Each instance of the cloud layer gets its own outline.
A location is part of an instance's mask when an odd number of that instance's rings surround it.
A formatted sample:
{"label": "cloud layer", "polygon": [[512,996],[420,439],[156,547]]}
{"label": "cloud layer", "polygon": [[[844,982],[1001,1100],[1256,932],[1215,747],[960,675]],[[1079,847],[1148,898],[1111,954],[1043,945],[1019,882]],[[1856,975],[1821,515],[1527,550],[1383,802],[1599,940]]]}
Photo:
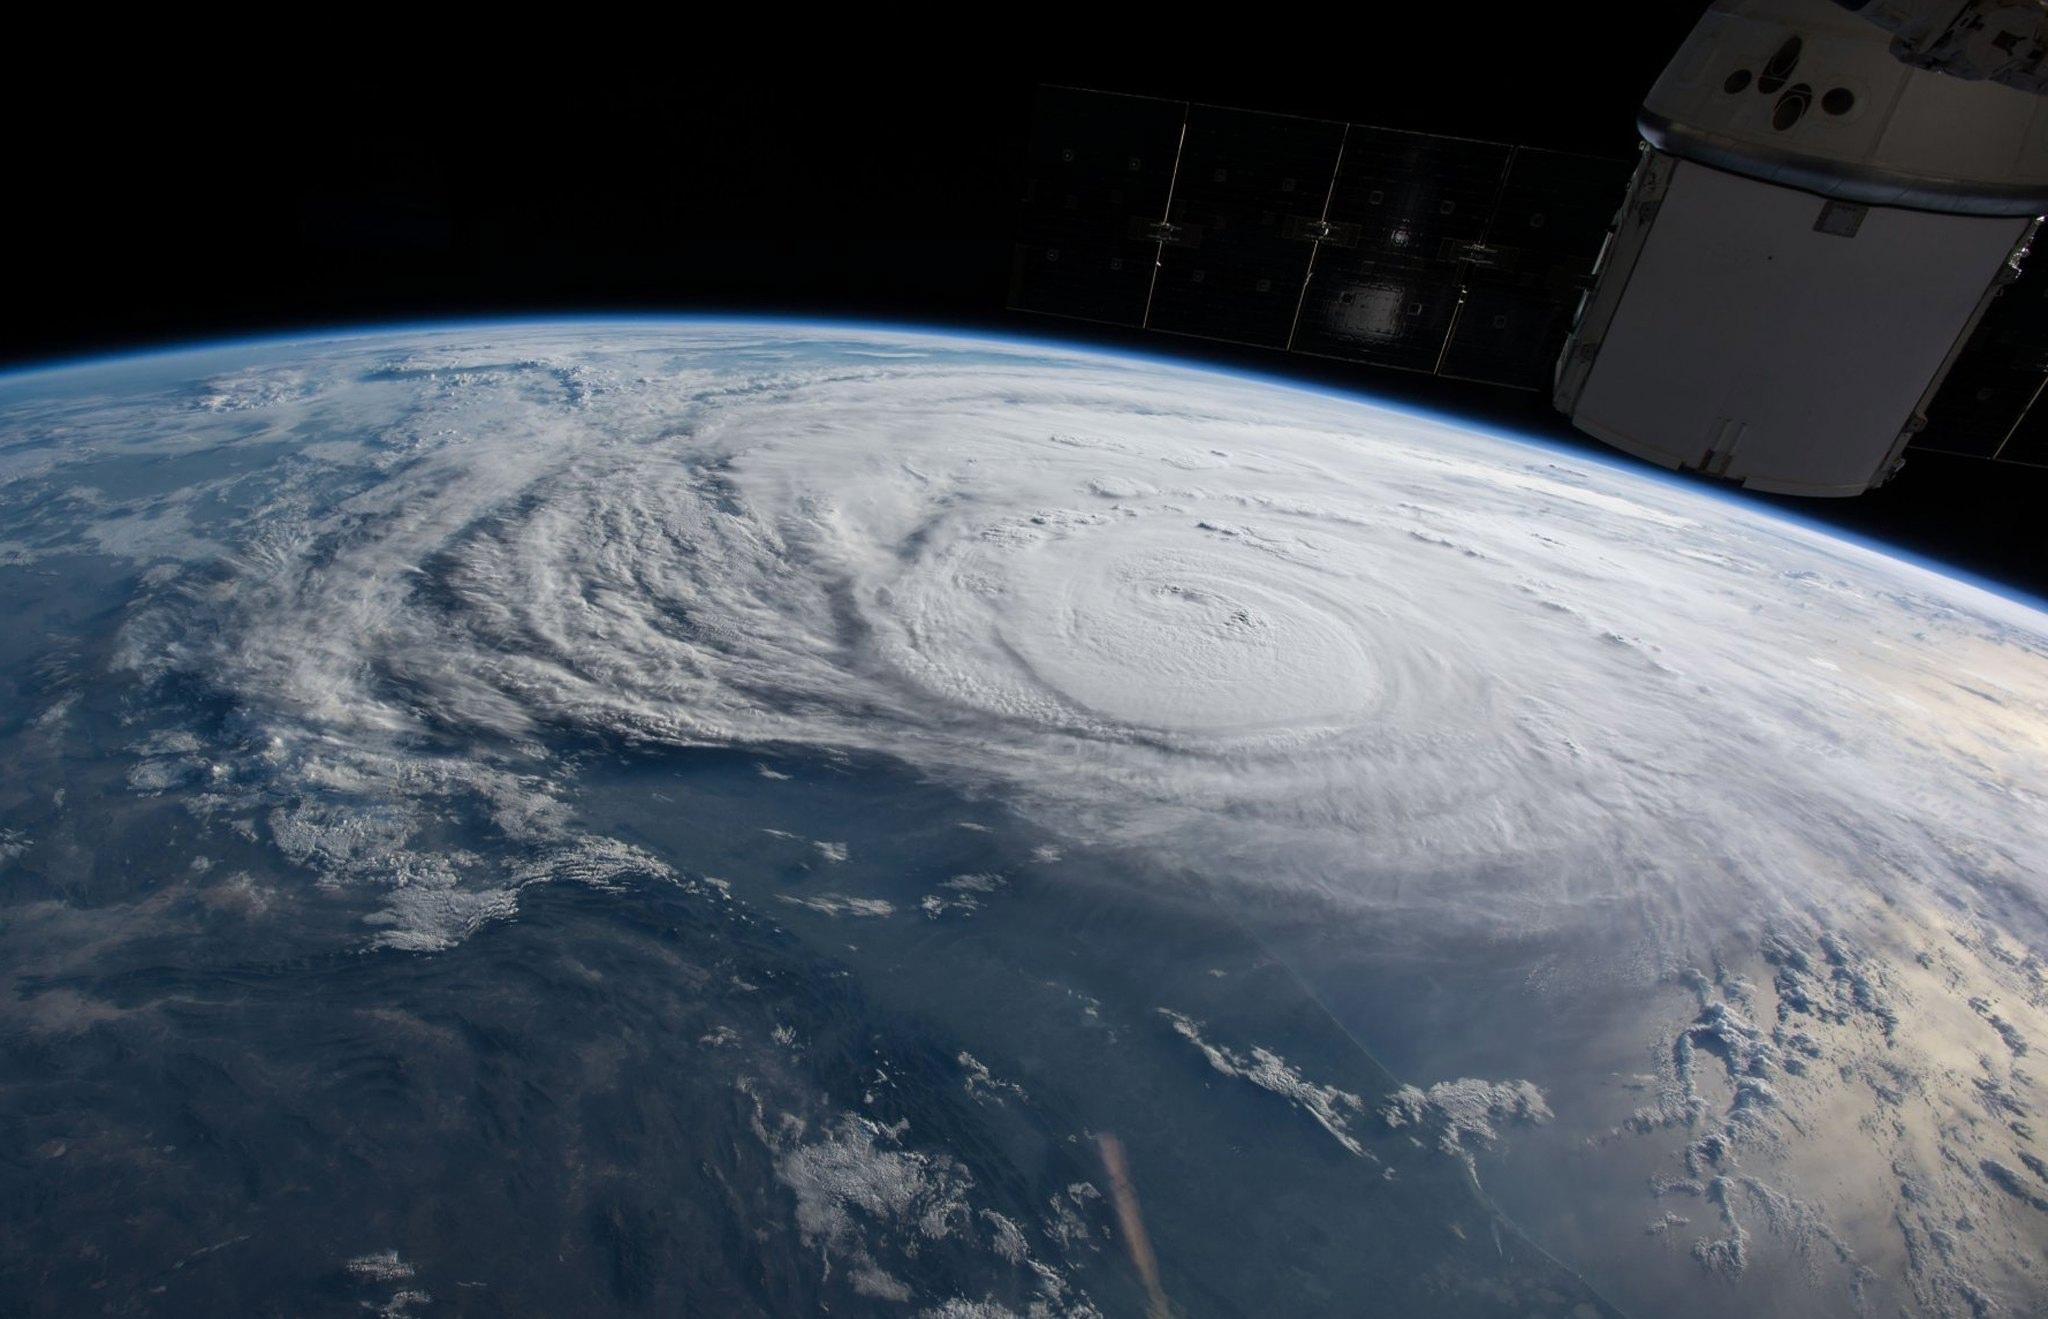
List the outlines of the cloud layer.
{"label": "cloud layer", "polygon": [[[1893,561],[1662,484],[1356,402],[1114,359],[901,337],[639,327],[607,333],[534,329],[352,343],[201,380],[168,418],[163,399],[11,400],[9,434],[67,443],[14,445],[44,495],[73,467],[85,502],[93,459],[248,452],[320,430],[267,476],[197,483],[75,521],[93,543],[194,568],[130,624],[128,657],[141,670],[205,673],[249,707],[288,757],[309,742],[376,748],[431,732],[512,745],[559,729],[665,742],[785,742],[882,751],[1003,781],[1080,830],[1182,840],[1194,856],[1265,861],[1246,877],[1351,907],[1516,926],[1609,921],[1668,949],[1695,926],[1768,905],[1826,900],[1833,885],[1935,881],[1961,863],[2016,874],[2045,846],[2035,768],[2048,745],[2041,615]],[[223,487],[248,495],[233,521],[202,520]],[[39,553],[31,525],[14,530],[16,556]]]}
{"label": "cloud layer", "polygon": [[[0,560],[30,567],[87,549],[140,573],[114,662],[153,692],[167,724],[202,690],[232,714],[137,743],[129,785],[244,824],[337,891],[363,894],[369,939],[426,952],[512,913],[526,884],[679,878],[656,857],[578,826],[567,741],[875,752],[1003,796],[1073,843],[1133,848],[1229,914],[1303,913],[1401,949],[1519,940],[1598,950],[1557,975],[1655,985],[1743,945],[1777,968],[1778,999],[1824,1034],[1880,993],[1887,923],[1966,908],[1973,1023],[2007,1041],[2043,1037],[2038,970],[2048,846],[2048,617],[2022,604],[1680,486],[1432,419],[1266,383],[1051,348],[880,332],[642,324],[487,328],[230,351],[0,381]],[[1675,1038],[1723,1056],[1750,1109],[1673,1070],[1640,1129],[1699,1126],[1713,1109],[1781,1121],[1771,1068],[1812,1055],[1766,1037],[1731,990]],[[1545,1117],[1541,1094],[1455,1081],[1399,1100],[1461,1151],[1484,1145],[1493,1119]],[[1269,1054],[1229,1052],[1174,1020],[1215,1067],[1301,1103],[1345,1147],[1373,1098],[1317,1089]],[[916,913],[847,893],[804,899],[827,916],[922,920],[980,900],[957,880]],[[1859,990],[1851,958],[1790,960],[1794,941],[1861,925],[1875,970]],[[519,849],[518,866],[438,841],[450,818]],[[1983,1175],[2023,1206],[2017,1150]],[[1916,1008],[1896,995],[1888,1034]]]}

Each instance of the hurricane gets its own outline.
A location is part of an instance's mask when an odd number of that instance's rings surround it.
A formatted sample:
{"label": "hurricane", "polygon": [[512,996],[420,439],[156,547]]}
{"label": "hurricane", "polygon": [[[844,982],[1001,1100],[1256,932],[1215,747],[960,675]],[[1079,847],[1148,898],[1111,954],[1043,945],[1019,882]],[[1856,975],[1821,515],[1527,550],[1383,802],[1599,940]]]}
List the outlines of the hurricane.
{"label": "hurricane", "polygon": [[[276,876],[240,875],[239,921],[358,957],[449,959],[521,922],[543,891],[574,888],[629,910],[652,885],[845,934],[970,916],[989,927],[1019,901],[1201,921],[1292,985],[1333,1041],[1390,1086],[1378,1095],[1189,1000],[1148,1004],[1129,1024],[1197,1078],[1269,1104],[1350,1177],[1397,1139],[1426,1153],[1586,1285],[1645,1306],[1679,1305],[1702,1274],[1728,1289],[1802,1275],[1785,1311],[1876,1303],[1963,1314],[1974,1296],[2035,1297],[2048,1175],[2035,1152],[2028,1042],[2047,1036],[2048,616],[2035,604],[1677,480],[1356,396],[1060,345],[853,326],[633,321],[464,327],[346,336],[16,375],[0,382],[0,565],[47,576],[88,555],[120,572],[103,637],[40,662],[9,736],[22,767],[57,764],[88,678],[122,683],[123,794],[160,801],[276,860]],[[776,825],[823,889],[740,890],[590,803],[618,764],[731,755],[761,792],[815,764],[857,777],[876,764],[969,802],[999,802],[1039,859],[934,881],[925,896],[853,889],[844,841]],[[900,1212],[935,1241],[978,1221],[968,1167],[842,1117],[779,1125],[760,1079],[740,1082],[758,1144],[798,1197],[794,1231],[877,1304],[916,1290],[860,1227]],[[1576,1159],[1600,1184],[1574,1222],[1536,1229]],[[1071,1279],[1033,1293],[1051,1310],[1084,1306]],[[1167,1267],[1145,1284],[1175,1294],[1173,1233],[1154,1231]],[[725,821],[679,809],[679,833],[711,836]],[[1069,856],[1104,859],[1086,878],[1061,874]],[[231,876],[193,880],[218,908]],[[17,855],[52,827],[22,818]]]}

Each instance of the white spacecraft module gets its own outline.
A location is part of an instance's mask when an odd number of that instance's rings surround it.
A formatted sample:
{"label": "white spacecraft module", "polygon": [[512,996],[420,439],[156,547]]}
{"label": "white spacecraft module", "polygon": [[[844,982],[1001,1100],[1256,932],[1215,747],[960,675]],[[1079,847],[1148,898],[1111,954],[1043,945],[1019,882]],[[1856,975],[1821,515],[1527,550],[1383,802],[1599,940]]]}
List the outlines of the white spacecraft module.
{"label": "white spacecraft module", "polygon": [[1884,482],[1927,417],[1929,404],[2002,285],[2013,279],[2048,198],[2048,100],[2041,92],[2048,14],[2041,3],[1944,0],[1723,0],[1709,10],[1651,90],[1638,121],[1647,145],[1556,370],[1554,402],[1582,431],[1664,466],[1700,470],[1764,490],[1805,495],[1855,495]]}

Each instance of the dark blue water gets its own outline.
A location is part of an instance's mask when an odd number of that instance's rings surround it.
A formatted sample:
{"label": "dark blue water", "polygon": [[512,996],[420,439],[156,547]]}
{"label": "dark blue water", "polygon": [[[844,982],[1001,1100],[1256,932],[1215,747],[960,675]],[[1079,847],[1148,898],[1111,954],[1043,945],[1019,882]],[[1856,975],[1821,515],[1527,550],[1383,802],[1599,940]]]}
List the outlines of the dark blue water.
{"label": "dark blue water", "polygon": [[[1364,1297],[1395,1313],[1539,1311],[1586,1294],[1490,1214],[1457,1164],[1362,1120],[1363,1159],[1275,1095],[1217,1072],[1159,1016],[1169,1006],[1239,1049],[1263,1043],[1321,1083],[1376,1097],[1394,1084],[1255,941],[1128,856],[1061,849],[1002,809],[876,761],[585,748],[577,808],[591,827],[641,844],[682,878],[528,888],[518,914],[434,955],[366,949],[363,900],[283,867],[269,842],[193,817],[180,791],[138,800],[117,773],[140,730],[75,719],[89,734],[42,762],[37,793],[9,788],[37,841],[7,869],[0,941],[13,972],[0,1050],[0,1309],[10,1313],[343,1313],[365,1305],[472,1313],[898,1311],[960,1298],[1027,1309],[1055,1272],[1065,1306],[1142,1313],[1147,1295],[1111,1206],[1097,1136],[1121,1139],[1166,1297],[1183,1313],[1261,1314],[1283,1293],[1292,1312],[1354,1312]],[[924,1193],[890,1199],[889,1176],[920,1168]],[[65,781],[68,809],[36,815],[54,777]]]}

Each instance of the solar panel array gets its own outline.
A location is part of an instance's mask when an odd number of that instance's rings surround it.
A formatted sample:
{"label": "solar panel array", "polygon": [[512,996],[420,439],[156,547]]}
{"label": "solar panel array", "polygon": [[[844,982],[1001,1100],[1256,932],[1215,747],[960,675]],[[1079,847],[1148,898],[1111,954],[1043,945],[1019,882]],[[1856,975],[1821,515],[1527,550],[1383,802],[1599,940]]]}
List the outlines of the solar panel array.
{"label": "solar panel array", "polygon": [[1095,91],[1042,87],[1028,154],[1011,302],[1013,308],[1529,388],[1545,388],[1632,168],[1632,162],[1351,124]]}

